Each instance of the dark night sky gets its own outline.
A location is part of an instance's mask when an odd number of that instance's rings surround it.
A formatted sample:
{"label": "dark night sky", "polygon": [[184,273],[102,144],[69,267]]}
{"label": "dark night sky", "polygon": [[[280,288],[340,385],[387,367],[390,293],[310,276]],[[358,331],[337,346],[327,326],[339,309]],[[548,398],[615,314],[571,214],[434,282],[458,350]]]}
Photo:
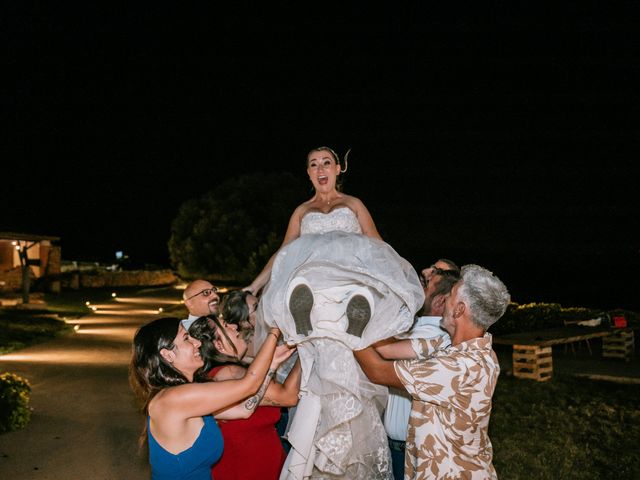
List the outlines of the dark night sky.
{"label": "dark night sky", "polygon": [[421,10],[356,10],[304,12],[293,3],[255,7],[238,4],[233,12],[186,11],[183,7],[136,6],[74,9],[16,2],[0,18],[5,48],[0,96],[3,112],[0,229],[60,235],[64,259],[111,259],[119,249],[144,262],[165,263],[170,224],[182,202],[205,193],[221,180],[245,173],[289,170],[304,177],[303,161],[309,148],[326,143],[341,152],[353,148],[344,190],[365,201],[385,239],[418,268],[441,256],[492,268],[507,284],[517,302],[545,300],[607,308],[620,307],[640,309],[637,273],[640,263],[640,242],[633,232],[637,227],[640,124],[638,8],[630,1],[616,6],[579,1],[549,10],[522,2],[494,12],[423,6]]}

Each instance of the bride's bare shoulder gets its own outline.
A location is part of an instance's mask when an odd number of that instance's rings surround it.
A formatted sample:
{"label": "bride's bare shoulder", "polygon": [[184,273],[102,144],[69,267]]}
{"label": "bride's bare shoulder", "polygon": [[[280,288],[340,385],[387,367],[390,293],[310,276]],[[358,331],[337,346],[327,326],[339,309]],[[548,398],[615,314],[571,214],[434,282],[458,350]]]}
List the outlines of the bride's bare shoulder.
{"label": "bride's bare shoulder", "polygon": [[304,202],[297,207],[294,212],[297,216],[301,218],[305,214],[314,207],[314,204],[313,199],[311,199]]}
{"label": "bride's bare shoulder", "polygon": [[347,205],[353,210],[356,211],[363,207],[364,207],[364,203],[358,198],[354,196],[344,194],[343,198],[343,202]]}

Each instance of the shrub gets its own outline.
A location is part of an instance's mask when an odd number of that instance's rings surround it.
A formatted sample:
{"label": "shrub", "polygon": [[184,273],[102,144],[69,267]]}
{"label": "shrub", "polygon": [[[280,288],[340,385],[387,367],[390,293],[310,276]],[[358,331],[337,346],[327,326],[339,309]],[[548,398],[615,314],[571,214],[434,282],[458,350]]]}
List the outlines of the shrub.
{"label": "shrub", "polygon": [[25,427],[29,422],[31,415],[31,409],[29,406],[29,402],[31,395],[31,387],[28,381],[12,373],[0,374],[0,433],[17,430]]}
{"label": "shrub", "polygon": [[584,308],[563,308],[560,304],[550,303],[534,303],[519,305],[521,304],[511,303],[504,315],[496,324],[491,327],[490,332],[497,335],[520,332],[530,331],[564,326],[564,320],[585,320],[598,317],[605,314],[601,311]]}
{"label": "shrub", "polygon": [[171,262],[181,276],[186,279],[200,278],[215,278],[223,281],[250,282],[261,270],[282,242],[290,216],[297,205],[309,197],[307,183],[303,178],[292,174],[274,171],[267,174],[259,173],[229,178],[201,197],[187,200],[181,207],[171,226],[171,236],[168,244]]}

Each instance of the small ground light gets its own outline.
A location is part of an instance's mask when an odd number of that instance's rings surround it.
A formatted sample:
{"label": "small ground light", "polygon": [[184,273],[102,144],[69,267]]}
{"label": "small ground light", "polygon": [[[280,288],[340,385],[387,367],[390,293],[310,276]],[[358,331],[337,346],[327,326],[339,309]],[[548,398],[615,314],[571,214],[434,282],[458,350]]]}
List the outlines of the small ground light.
{"label": "small ground light", "polygon": [[117,296],[115,292],[112,292],[111,295],[114,299],[116,296]]}
{"label": "small ground light", "polygon": [[85,304],[86,306],[90,306],[90,302],[88,301],[86,301]]}
{"label": "small ground light", "polygon": [[163,308],[161,306],[159,309],[158,307],[158,312],[161,313],[163,312]]}
{"label": "small ground light", "polygon": [[77,325],[77,324],[73,327],[75,332],[78,332],[80,328],[80,325]]}
{"label": "small ground light", "polygon": [[97,311],[97,307],[96,306],[92,306],[91,308],[93,311]]}

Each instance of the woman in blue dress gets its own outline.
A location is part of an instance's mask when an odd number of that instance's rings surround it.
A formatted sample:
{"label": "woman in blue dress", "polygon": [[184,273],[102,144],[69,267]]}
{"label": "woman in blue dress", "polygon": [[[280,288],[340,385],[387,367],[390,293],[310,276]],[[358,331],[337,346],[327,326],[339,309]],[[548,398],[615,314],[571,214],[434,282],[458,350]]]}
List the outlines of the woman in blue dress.
{"label": "woman in blue dress", "polygon": [[147,418],[140,442],[148,441],[152,480],[211,480],[211,465],[220,458],[223,448],[222,436],[214,418],[216,412],[223,410],[254,394],[270,380],[269,370],[274,370],[294,351],[285,346],[275,347],[281,332],[276,328],[270,329],[260,350],[243,378],[224,382],[207,382],[202,368],[204,363],[200,353],[200,342],[189,335],[178,318],[167,317],[155,320],[141,327],[134,336],[134,346],[130,369],[130,383],[143,412]]}

